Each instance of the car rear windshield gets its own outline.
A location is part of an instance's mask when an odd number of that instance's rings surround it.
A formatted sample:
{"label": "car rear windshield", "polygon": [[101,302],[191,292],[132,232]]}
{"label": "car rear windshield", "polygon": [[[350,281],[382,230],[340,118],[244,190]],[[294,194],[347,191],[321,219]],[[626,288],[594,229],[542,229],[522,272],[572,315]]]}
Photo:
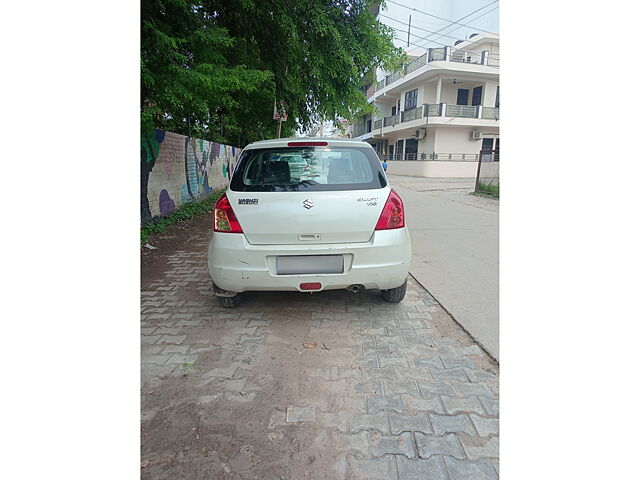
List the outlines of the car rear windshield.
{"label": "car rear windshield", "polygon": [[231,191],[330,191],[372,189],[384,188],[387,183],[377,155],[372,149],[363,147],[281,147],[245,150],[242,154],[230,185]]}

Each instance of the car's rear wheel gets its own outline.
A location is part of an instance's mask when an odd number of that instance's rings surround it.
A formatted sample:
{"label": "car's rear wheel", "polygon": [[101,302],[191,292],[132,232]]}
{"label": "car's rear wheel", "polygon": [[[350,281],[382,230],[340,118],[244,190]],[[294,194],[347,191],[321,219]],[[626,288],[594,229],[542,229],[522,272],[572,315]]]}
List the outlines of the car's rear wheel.
{"label": "car's rear wheel", "polygon": [[229,308],[234,308],[240,305],[240,304],[242,300],[242,296],[239,294],[236,295],[231,297],[218,297],[220,303],[222,307]]}
{"label": "car's rear wheel", "polygon": [[381,291],[382,298],[387,302],[392,303],[397,303],[401,302],[404,298],[406,293],[407,285],[407,280],[400,286],[395,288]]}

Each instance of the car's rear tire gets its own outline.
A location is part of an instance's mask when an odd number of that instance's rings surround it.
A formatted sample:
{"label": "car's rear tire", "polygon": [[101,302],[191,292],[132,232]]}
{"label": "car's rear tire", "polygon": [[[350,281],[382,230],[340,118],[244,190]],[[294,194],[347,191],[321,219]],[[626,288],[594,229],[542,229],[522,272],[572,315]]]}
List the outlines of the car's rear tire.
{"label": "car's rear tire", "polygon": [[239,294],[236,295],[231,297],[218,297],[218,299],[222,307],[227,308],[234,308],[240,305],[240,304],[242,300],[242,296]]}
{"label": "car's rear tire", "polygon": [[382,299],[389,303],[397,303],[401,302],[404,298],[406,293],[407,285],[407,280],[400,286],[395,288],[385,290],[381,290]]}

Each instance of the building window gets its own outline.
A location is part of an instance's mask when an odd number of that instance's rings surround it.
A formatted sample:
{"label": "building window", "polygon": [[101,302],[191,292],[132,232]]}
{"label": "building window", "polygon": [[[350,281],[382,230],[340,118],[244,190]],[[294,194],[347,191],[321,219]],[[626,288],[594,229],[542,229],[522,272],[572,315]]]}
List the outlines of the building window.
{"label": "building window", "polygon": [[399,160],[403,160],[404,146],[404,140],[397,140],[396,145],[396,158]]}
{"label": "building window", "polygon": [[473,89],[472,100],[472,106],[476,106],[481,105],[482,95],[482,86],[478,86]]}
{"label": "building window", "polygon": [[500,93],[499,86],[497,86],[496,89],[496,94],[495,107],[498,108],[500,107],[499,96],[499,91]]}
{"label": "building window", "polygon": [[417,160],[418,146],[418,140],[414,138],[410,138],[405,141],[405,160]]}
{"label": "building window", "polygon": [[458,89],[457,98],[457,105],[468,105],[469,90],[460,88]]}
{"label": "building window", "polygon": [[415,90],[410,91],[405,94],[405,111],[413,109],[417,107],[417,89],[413,89]]}

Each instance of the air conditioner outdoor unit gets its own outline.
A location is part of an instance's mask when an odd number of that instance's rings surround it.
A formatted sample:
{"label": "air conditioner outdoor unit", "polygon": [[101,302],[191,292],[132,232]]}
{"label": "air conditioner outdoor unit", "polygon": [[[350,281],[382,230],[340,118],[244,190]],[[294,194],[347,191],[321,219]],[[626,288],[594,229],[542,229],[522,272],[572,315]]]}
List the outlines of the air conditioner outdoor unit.
{"label": "air conditioner outdoor unit", "polygon": [[419,130],[415,130],[414,138],[418,139],[422,139],[426,137],[426,129],[417,129]]}
{"label": "air conditioner outdoor unit", "polygon": [[480,140],[482,137],[482,132],[481,132],[478,130],[473,130],[471,136],[473,140]]}

